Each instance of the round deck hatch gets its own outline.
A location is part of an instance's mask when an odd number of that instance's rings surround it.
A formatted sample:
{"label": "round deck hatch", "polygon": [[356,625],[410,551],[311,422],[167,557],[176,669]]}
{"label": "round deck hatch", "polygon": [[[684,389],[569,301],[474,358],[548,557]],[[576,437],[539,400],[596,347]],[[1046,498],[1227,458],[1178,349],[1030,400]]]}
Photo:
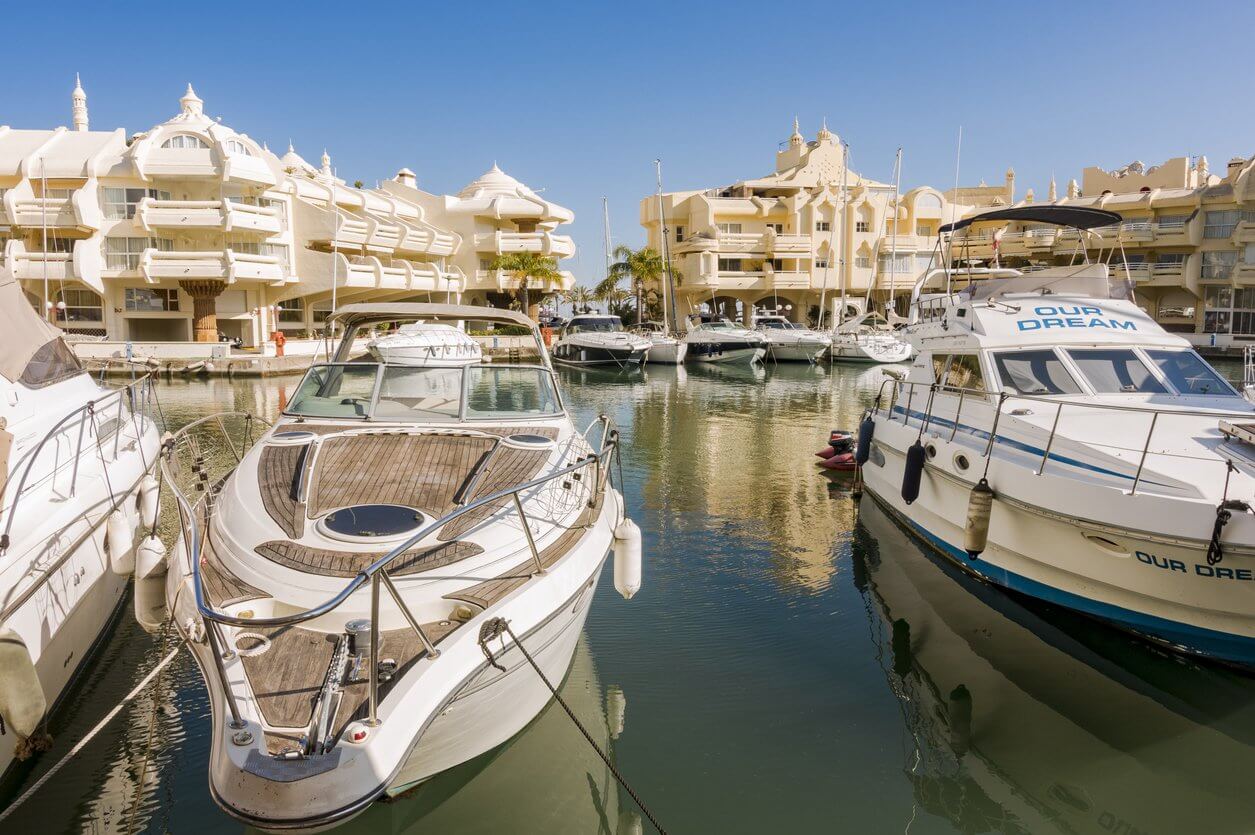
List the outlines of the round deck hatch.
{"label": "round deck hatch", "polygon": [[546,449],[554,446],[555,442],[546,436],[526,433],[520,433],[507,436],[502,440],[506,445],[518,448],[535,449]]}
{"label": "round deck hatch", "polygon": [[369,504],[342,508],[332,511],[319,520],[318,527],[321,532],[333,538],[351,541],[376,541],[402,538],[417,531],[426,521],[425,515],[416,509],[407,506],[390,504]]}
{"label": "round deck hatch", "polygon": [[267,439],[267,443],[273,445],[303,445],[308,443],[316,437],[314,432],[303,430],[286,430],[274,433]]}

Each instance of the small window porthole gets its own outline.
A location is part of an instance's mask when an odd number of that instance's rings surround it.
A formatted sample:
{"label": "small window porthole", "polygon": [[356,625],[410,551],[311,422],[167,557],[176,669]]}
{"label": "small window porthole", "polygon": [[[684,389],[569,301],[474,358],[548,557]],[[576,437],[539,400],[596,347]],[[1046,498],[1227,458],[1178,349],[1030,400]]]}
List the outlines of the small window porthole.
{"label": "small window porthole", "polygon": [[963,453],[959,453],[954,456],[954,466],[960,471],[965,471],[969,468],[970,464],[968,457]]}
{"label": "small window porthole", "polygon": [[931,460],[935,458],[937,454],[937,449],[933,443],[929,443],[925,448],[927,458]]}

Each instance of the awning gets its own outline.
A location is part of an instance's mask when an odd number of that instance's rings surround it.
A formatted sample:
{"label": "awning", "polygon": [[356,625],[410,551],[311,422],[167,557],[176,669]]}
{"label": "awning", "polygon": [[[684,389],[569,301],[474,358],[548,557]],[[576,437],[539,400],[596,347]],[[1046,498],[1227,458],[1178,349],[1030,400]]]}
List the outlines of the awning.
{"label": "awning", "polygon": [[1106,210],[1079,206],[1053,205],[1028,205],[991,211],[968,217],[940,227],[940,233],[960,231],[978,222],[999,221],[1018,221],[1035,222],[1080,229],[1088,229],[1120,223],[1123,217],[1118,213]]}

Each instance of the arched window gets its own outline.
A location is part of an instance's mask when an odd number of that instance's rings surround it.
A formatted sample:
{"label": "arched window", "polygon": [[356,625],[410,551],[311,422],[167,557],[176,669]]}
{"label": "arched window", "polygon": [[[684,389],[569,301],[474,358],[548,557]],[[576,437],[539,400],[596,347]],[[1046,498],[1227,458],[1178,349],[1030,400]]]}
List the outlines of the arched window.
{"label": "arched window", "polygon": [[242,142],[235,139],[228,139],[223,143],[225,150],[229,153],[247,156],[251,156],[253,152]]}
{"label": "arched window", "polygon": [[938,209],[942,208],[942,202],[940,196],[931,192],[926,192],[919,195],[916,202],[916,208]]}
{"label": "arched window", "polygon": [[180,134],[171,137],[162,143],[162,148],[179,149],[206,149],[208,146],[205,141],[198,136],[187,134]]}

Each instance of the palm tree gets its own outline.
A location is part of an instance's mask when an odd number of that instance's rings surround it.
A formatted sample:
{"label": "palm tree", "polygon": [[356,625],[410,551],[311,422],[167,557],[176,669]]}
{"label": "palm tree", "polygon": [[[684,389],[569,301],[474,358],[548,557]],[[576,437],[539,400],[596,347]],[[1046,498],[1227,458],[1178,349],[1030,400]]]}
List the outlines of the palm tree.
{"label": "palm tree", "polygon": [[633,250],[626,246],[620,245],[614,250],[613,255],[616,260],[610,267],[608,276],[595,289],[604,296],[617,287],[622,278],[629,278],[632,284],[632,291],[636,298],[637,325],[643,323],[644,309],[643,297],[646,284],[658,282],[663,273],[663,261],[658,252],[649,247]]}
{"label": "palm tree", "polygon": [[[616,286],[603,287],[599,286],[595,297],[606,304],[606,313],[617,316],[623,319],[628,311],[628,303],[632,296],[628,291]],[[640,317],[638,313],[638,322]]]}
{"label": "palm tree", "polygon": [[555,259],[538,255],[530,252],[518,252],[499,256],[488,266],[492,270],[501,270],[512,274],[518,284],[517,297],[520,301],[523,309],[530,318],[537,319],[539,311],[539,300],[534,306],[531,302],[529,292],[529,284],[534,280],[545,282],[559,281],[561,277]]}
{"label": "palm tree", "polygon": [[594,299],[594,293],[588,288],[578,285],[563,293],[563,299],[571,305],[573,315],[582,312],[587,312],[588,307]]}

